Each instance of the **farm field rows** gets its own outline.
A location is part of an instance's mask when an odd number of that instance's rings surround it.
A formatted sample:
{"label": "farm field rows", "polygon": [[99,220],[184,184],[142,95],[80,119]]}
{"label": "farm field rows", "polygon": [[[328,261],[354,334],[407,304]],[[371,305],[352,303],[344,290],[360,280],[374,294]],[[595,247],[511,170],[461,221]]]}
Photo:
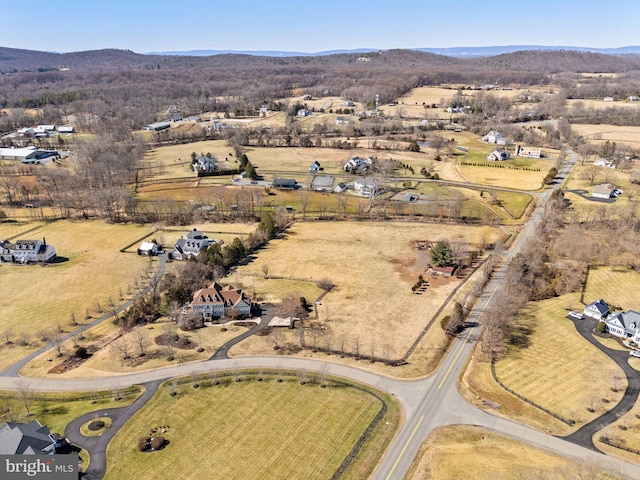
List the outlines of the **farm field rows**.
{"label": "farm field rows", "polygon": [[611,305],[614,305],[624,310],[633,310],[640,311],[640,297],[638,293],[640,290],[640,275],[637,271],[623,267],[591,267],[589,271],[587,286],[585,291],[584,300],[586,304],[601,298]]}
{"label": "farm field rows", "polygon": [[[565,318],[568,304],[576,300],[574,293],[530,304],[517,318],[517,337],[522,346],[510,348],[506,358],[496,363],[496,371],[499,379],[507,386],[525,397],[566,418],[575,420],[578,427],[602,414],[619,401],[626,385],[626,379],[621,369],[603,353],[582,339],[575,329],[573,323]],[[591,367],[595,364],[599,365],[598,370]],[[611,391],[614,385],[617,391]]]}
{"label": "farm field rows", "polygon": [[[261,383],[249,378],[237,383],[225,378],[220,385],[193,389],[188,385],[178,387],[178,395],[169,397],[167,388],[161,388],[154,398],[123,427],[111,443],[107,451],[109,460],[106,479],[135,478],[157,478],[158,470],[174,479],[207,477],[214,471],[217,478],[270,479],[292,478],[325,479],[331,476],[381,408],[381,402],[367,392],[329,383],[328,388],[320,389],[318,384],[299,385],[295,378],[286,377],[282,383],[277,383],[275,377],[268,376]],[[163,450],[153,453],[141,453],[135,450],[138,438],[147,434],[151,428],[166,426],[165,438],[170,442]],[[381,426],[380,448],[384,448],[396,429],[397,415],[390,412]],[[377,461],[357,464],[369,473]],[[357,474],[347,474],[346,478],[357,478]],[[208,448],[193,448],[198,445]]]}

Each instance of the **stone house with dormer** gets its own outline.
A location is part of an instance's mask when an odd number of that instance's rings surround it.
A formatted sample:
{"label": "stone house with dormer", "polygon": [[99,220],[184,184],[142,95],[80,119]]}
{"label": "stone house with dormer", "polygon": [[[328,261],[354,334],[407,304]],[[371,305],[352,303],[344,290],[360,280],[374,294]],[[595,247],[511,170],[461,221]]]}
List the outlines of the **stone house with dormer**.
{"label": "stone house with dormer", "polygon": [[189,307],[192,312],[201,314],[205,321],[209,321],[223,317],[228,316],[232,310],[238,315],[243,315],[247,316],[251,314],[252,303],[251,298],[240,290],[230,286],[223,287],[215,281],[211,286],[196,291],[193,295],[193,299]]}

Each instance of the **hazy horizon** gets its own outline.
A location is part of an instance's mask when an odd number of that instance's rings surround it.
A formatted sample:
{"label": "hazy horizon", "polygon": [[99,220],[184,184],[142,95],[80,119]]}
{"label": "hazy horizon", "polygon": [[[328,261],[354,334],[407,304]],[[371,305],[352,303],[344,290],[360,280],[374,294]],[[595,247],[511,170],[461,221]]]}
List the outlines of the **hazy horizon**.
{"label": "hazy horizon", "polygon": [[178,3],[166,0],[125,2],[121,0],[107,2],[65,1],[63,6],[46,2],[37,6],[37,18],[47,19],[25,33],[25,18],[34,17],[33,7],[30,3],[0,0],[3,16],[3,28],[0,32],[0,46],[61,53],[112,48],[131,50],[137,53],[204,50],[275,51],[314,53],[336,50],[377,49],[460,48],[531,45],[554,47],[611,48],[638,45],[636,27],[640,20],[640,9],[630,0],[612,0],[605,6],[594,0],[575,1],[539,0],[534,8],[526,4],[504,0],[460,0],[454,3],[442,1],[396,0],[297,2],[293,0],[217,2],[203,3],[197,0],[184,0]]}

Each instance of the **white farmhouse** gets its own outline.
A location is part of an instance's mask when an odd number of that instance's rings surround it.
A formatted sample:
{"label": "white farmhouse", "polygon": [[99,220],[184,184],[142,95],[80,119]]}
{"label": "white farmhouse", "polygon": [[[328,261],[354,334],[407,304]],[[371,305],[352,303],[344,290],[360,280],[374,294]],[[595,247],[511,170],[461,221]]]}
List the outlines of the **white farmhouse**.
{"label": "white farmhouse", "polygon": [[52,246],[47,244],[44,238],[41,240],[17,240],[14,244],[7,240],[0,242],[0,261],[14,263],[46,263],[54,259],[57,254],[56,249]]}
{"label": "white farmhouse", "polygon": [[620,312],[610,315],[605,319],[601,320],[606,324],[606,332],[624,339],[630,339],[637,344],[640,344],[640,313],[632,310],[629,310],[625,312]]}
{"label": "white farmhouse", "polygon": [[600,299],[585,306],[584,310],[583,315],[597,320],[601,320],[607,317],[610,312],[608,304],[602,299]]}

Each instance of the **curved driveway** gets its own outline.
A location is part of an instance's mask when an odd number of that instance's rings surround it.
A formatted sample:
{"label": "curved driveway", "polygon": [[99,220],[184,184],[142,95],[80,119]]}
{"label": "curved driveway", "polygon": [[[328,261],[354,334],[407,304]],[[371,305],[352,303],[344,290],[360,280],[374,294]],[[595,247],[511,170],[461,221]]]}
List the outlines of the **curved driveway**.
{"label": "curved driveway", "polygon": [[[179,365],[151,371],[100,378],[70,379],[17,378],[10,368],[0,375],[0,389],[18,389],[22,383],[34,391],[66,391],[110,389],[151,382],[155,385],[167,378],[224,370],[251,368],[266,368],[308,371],[340,377],[369,385],[394,394],[404,407],[405,422],[373,474],[375,480],[400,479],[404,477],[423,442],[435,428],[447,425],[460,424],[478,425],[521,441],[585,462],[603,465],[608,469],[632,478],[640,478],[640,466],[631,464],[500,417],[493,416],[470,405],[457,392],[456,379],[463,370],[482,329],[481,325],[468,329],[465,335],[455,340],[435,374],[427,379],[411,381],[395,379],[341,364],[305,358],[287,357],[245,357],[211,360],[196,364]],[[510,260],[533,235],[542,218],[544,202],[551,193],[551,188],[542,197],[542,202],[535,210],[527,225],[514,243],[503,265],[489,283],[478,305],[468,319],[473,323],[490,306],[494,293],[502,288],[504,273]],[[578,157],[570,151],[570,158],[557,177],[559,184],[567,176]],[[126,406],[117,420],[123,424],[128,416]],[[145,403],[141,397],[131,408],[136,410]],[[94,471],[99,475],[100,464],[96,462]],[[95,449],[102,450],[99,442]],[[113,428],[114,435],[118,428]]]}

